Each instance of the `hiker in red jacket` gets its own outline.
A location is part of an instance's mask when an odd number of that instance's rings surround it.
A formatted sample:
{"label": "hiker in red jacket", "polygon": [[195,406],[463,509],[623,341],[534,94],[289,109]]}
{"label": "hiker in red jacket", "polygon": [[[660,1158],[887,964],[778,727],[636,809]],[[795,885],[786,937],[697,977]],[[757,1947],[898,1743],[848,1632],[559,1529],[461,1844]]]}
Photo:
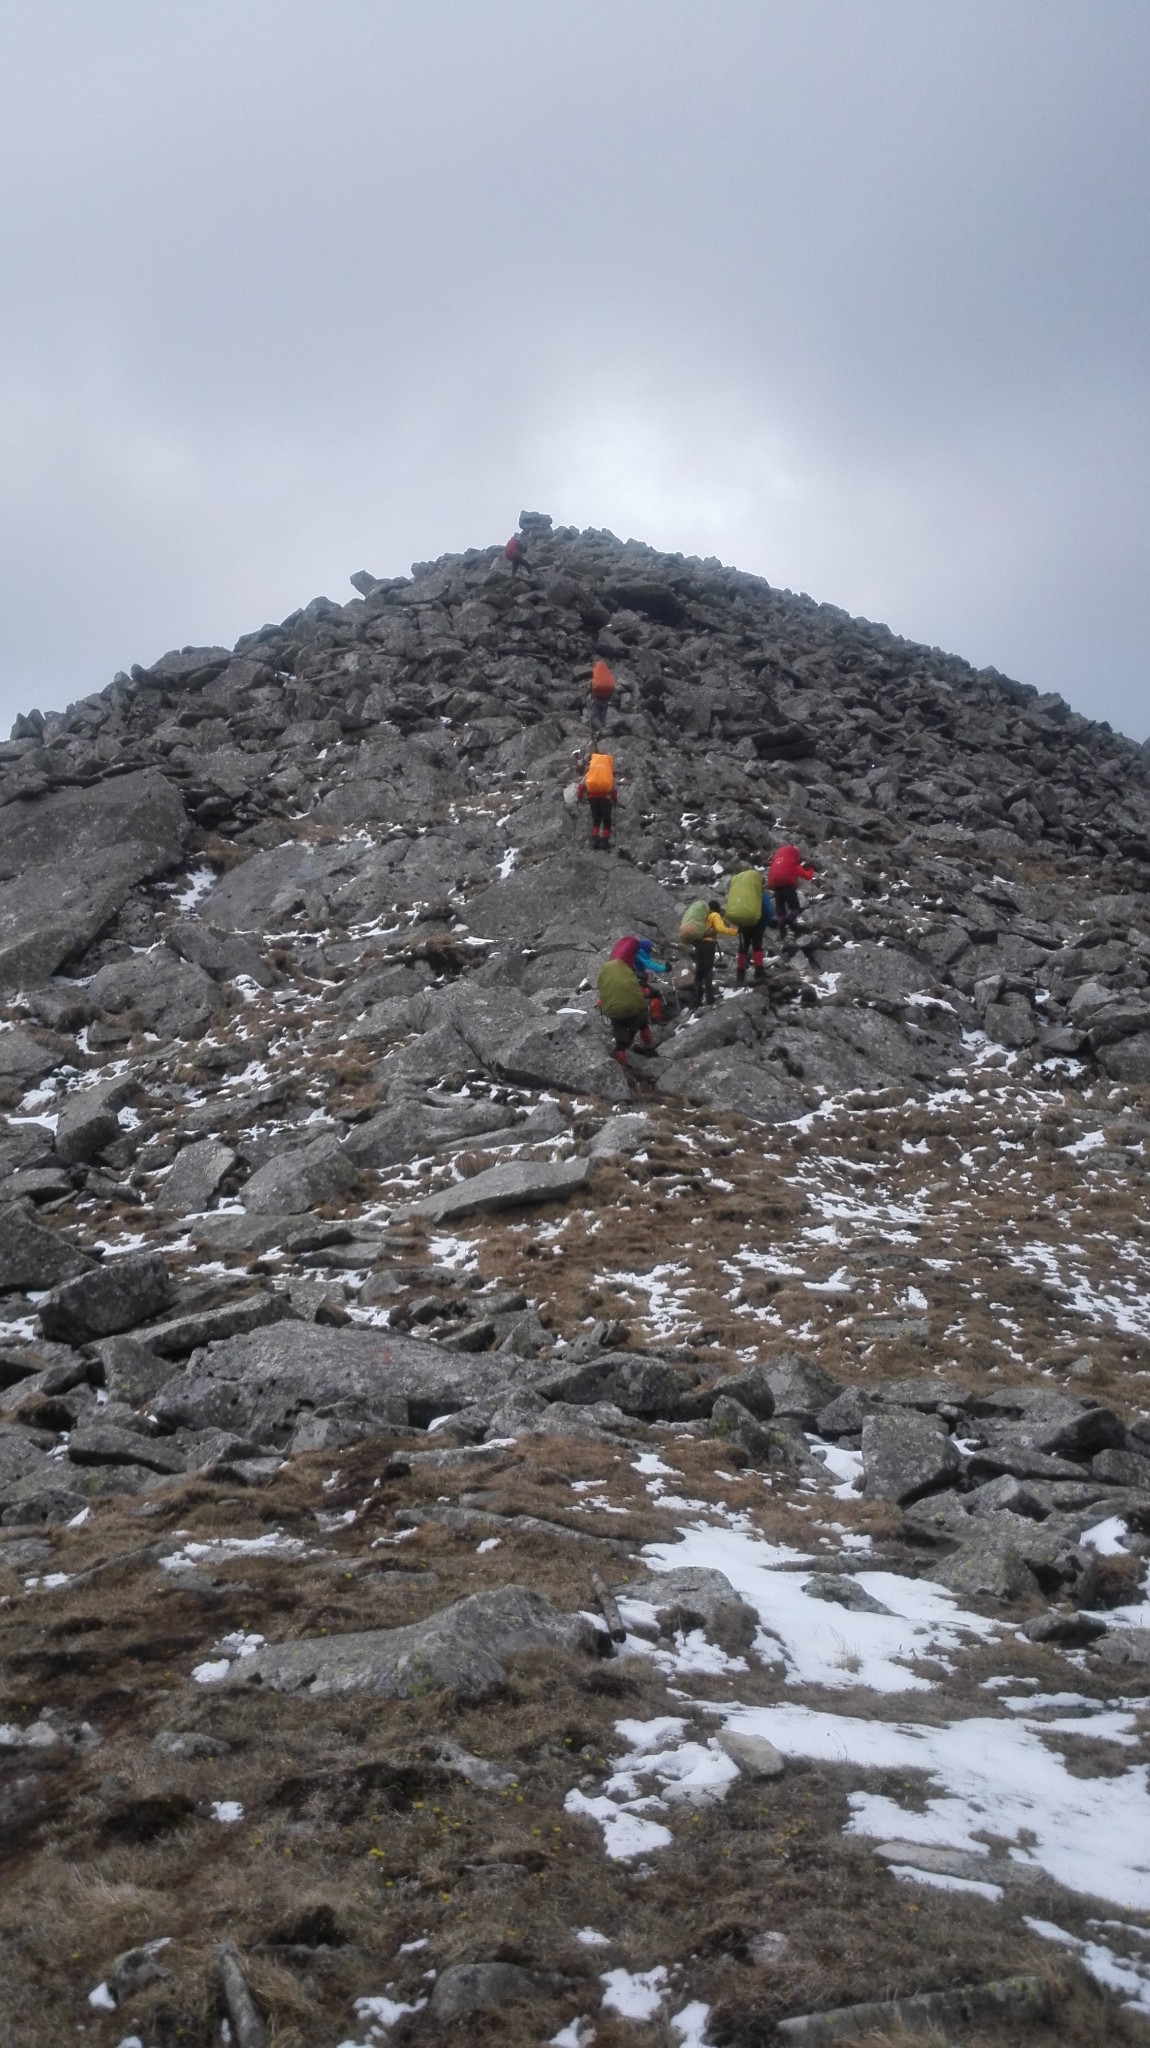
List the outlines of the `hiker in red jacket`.
{"label": "hiker in red jacket", "polygon": [[790,843],[778,848],[771,857],[767,872],[767,882],[772,894],[780,940],[786,939],[788,927],[792,934],[798,933],[801,905],[797,885],[800,880],[809,881],[815,877],[814,865],[804,864],[798,848]]}
{"label": "hiker in red jacket", "polygon": [[507,540],[503,552],[504,557],[510,564],[513,579],[520,567],[527,568],[527,559],[519,536],[516,532]]}

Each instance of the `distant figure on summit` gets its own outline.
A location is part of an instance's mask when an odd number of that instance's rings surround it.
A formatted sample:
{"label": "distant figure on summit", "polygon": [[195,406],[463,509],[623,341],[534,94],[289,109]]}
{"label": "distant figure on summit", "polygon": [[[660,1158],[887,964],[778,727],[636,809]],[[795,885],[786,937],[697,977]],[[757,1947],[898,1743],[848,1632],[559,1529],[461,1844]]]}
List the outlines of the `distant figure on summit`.
{"label": "distant figure on summit", "polygon": [[616,680],[607,662],[600,658],[594,662],[591,674],[589,720],[593,736],[598,737],[606,730],[608,710],[616,691]]}
{"label": "distant figure on summit", "polygon": [[767,884],[772,893],[780,940],[785,939],[789,928],[792,934],[798,934],[801,906],[797,885],[800,880],[809,881],[815,877],[814,865],[804,863],[798,848],[790,843],[777,848],[772,856],[767,870]]}
{"label": "distant figure on summit", "polygon": [[510,563],[513,580],[520,567],[527,569],[528,565],[527,558],[519,534],[515,533],[507,540],[503,552],[504,558]]}
{"label": "distant figure on summit", "polygon": [[615,780],[613,758],[610,754],[592,751],[586,772],[577,787],[577,801],[589,800],[591,828],[591,842],[593,850],[610,851],[614,804],[618,802],[618,792]]}

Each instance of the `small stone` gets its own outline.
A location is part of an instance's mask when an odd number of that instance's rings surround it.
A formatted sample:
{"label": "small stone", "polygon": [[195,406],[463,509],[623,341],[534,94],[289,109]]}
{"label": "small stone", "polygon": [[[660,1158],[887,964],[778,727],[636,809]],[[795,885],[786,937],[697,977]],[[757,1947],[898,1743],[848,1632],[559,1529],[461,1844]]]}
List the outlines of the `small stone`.
{"label": "small stone", "polygon": [[716,1737],[719,1746],[737,1765],[744,1775],[754,1780],[772,1780],[784,1774],[785,1759],[769,1740],[761,1735],[728,1727],[721,1730]]}

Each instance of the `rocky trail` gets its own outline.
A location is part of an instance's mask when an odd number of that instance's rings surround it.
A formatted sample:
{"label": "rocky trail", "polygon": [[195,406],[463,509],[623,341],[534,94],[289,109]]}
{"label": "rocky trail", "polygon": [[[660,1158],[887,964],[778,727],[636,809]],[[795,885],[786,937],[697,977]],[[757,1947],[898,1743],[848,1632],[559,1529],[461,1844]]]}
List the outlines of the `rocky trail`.
{"label": "rocky trail", "polygon": [[[184,649],[47,718],[30,711],[0,751],[0,1916],[5,2044],[350,2048],[441,2040],[711,2048],[858,2039],[1089,2044],[1150,2037],[1150,1216],[1150,765],[1144,749],[1021,685],[736,572],[523,515],[527,573],[485,548],[322,600],[228,649]],[[618,1063],[593,998],[596,968],[621,932],[648,935],[689,981],[677,934],[683,905],[788,838],[817,860],[798,941],[769,941],[766,979],[673,1019],[651,1059]],[[607,733],[621,787],[617,848],[605,860],[563,795],[587,756],[586,677],[601,652],[620,682]]]}

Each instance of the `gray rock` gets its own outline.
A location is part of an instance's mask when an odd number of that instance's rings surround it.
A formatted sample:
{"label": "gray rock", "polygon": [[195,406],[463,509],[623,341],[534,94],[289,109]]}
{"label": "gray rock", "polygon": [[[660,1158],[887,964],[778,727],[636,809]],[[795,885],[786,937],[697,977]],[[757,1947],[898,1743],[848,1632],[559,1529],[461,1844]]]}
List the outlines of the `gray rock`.
{"label": "gray rock", "polygon": [[[186,1356],[198,1348],[228,1338],[243,1335],[290,1318],[294,1311],[286,1294],[261,1290],[247,1294],[214,1308],[175,1317],[163,1322],[151,1324],[147,1331],[147,1343],[151,1352],[164,1359]],[[170,1378],[170,1366],[165,1373]]]}
{"label": "gray rock", "polygon": [[739,1654],[751,1647],[759,1630],[757,1611],[742,1599],[724,1572],[700,1567],[688,1567],[645,1576],[614,1588],[616,1598],[639,1601],[654,1607],[659,1624],[669,1633],[699,1630],[730,1654]]}
{"label": "gray rock", "polygon": [[226,1741],[196,1730],[183,1731],[158,1731],[152,1738],[152,1746],[165,1755],[179,1761],[192,1760],[229,1754],[232,1746]]}
{"label": "gray rock", "polygon": [[1141,1031],[1115,1043],[1104,1045],[1098,1052],[1099,1065],[1110,1078],[1120,1082],[1137,1085],[1150,1081],[1150,1031]]}
{"label": "gray rock", "polygon": [[0,1292],[47,1289],[95,1269],[95,1261],[55,1231],[40,1222],[30,1200],[21,1200],[0,1209]]}
{"label": "gray rock", "polygon": [[796,1353],[781,1353],[767,1365],[766,1379],[774,1399],[774,1414],[781,1418],[788,1417],[797,1420],[807,1429],[813,1430],[817,1414],[844,1391],[840,1381],[820,1366]]}
{"label": "gray rock", "polygon": [[1150,1488],[1150,1444],[1144,1452],[1115,1448],[1109,1448],[1095,1454],[1090,1461],[1091,1472],[1100,1479],[1120,1485],[1136,1488]]}
{"label": "gray rock", "polygon": [[1139,1671],[1150,1669],[1150,1629],[1133,1627],[1110,1629],[1096,1647],[1096,1653],[1104,1664],[1118,1669],[1131,1668]]}
{"label": "gray rock", "polygon": [[410,1420],[420,1426],[482,1400],[499,1401],[531,1370],[515,1359],[489,1354],[460,1354],[396,1333],[287,1321],[218,1343],[193,1355],[187,1370],[171,1378],[152,1403],[152,1411],[166,1427],[227,1428],[275,1447],[288,1443],[301,1410],[318,1410],[344,1399],[360,1402],[381,1428]]}
{"label": "gray rock", "polygon": [[130,1011],[142,1029],[157,1033],[162,1038],[198,1038],[223,1001],[216,983],[200,969],[176,957],[162,945],[149,952],[107,965],[94,978],[87,993],[97,1010],[115,1015]]}
{"label": "gray rock", "polygon": [[255,1172],[240,1191],[245,1210],[258,1213],[299,1214],[337,1197],[350,1187],[355,1179],[355,1168],[334,1136],[325,1135],[295,1150],[278,1154]]}
{"label": "gray rock", "polygon": [[443,1108],[415,1101],[399,1102],[351,1129],[342,1149],[357,1167],[384,1168],[436,1152],[452,1144],[501,1130],[521,1138],[523,1129],[515,1126],[514,1112],[505,1106],[481,1100]]}
{"label": "gray rock", "polygon": [[853,1388],[848,1388],[818,1412],[815,1423],[818,1436],[831,1439],[860,1434],[866,1420],[874,1410],[875,1402],[872,1394]]}
{"label": "gray rock", "polygon": [[586,1651],[594,1647],[596,1632],[581,1616],[559,1614],[543,1596],[525,1586],[505,1585],[494,1590],[475,1594],[409,1627],[294,1642],[263,1649],[234,1663],[226,1683],[235,1686],[257,1685],[273,1690],[327,1698],[365,1692],[379,1698],[408,1698],[443,1688],[475,1700],[504,1682],[508,1658],[528,1650]]}
{"label": "gray rock", "polygon": [[897,2031],[912,2035],[941,2033],[949,2037],[957,2028],[998,2021],[1013,2025],[1043,2019],[1050,2010],[1053,1989],[1048,1978],[1018,1976],[991,1983],[929,1993],[882,2002],[870,2002],[777,2021],[776,2034],[781,2042],[799,2044],[799,2048],[823,2048],[823,2044]]}
{"label": "gray rock", "polygon": [[215,1140],[206,1139],[182,1148],[169,1172],[160,1183],[155,1196],[155,1206],[159,1212],[183,1216],[204,1211],[237,1161],[238,1155],[229,1147]]}
{"label": "gray rock", "polygon": [[175,1474],[186,1470],[186,1459],[170,1442],[160,1438],[150,1438],[138,1432],[103,1423],[92,1423],[73,1430],[69,1436],[68,1455],[73,1464],[96,1466],[138,1465],[159,1473]]}
{"label": "gray rock", "polygon": [[425,1217],[436,1224],[456,1220],[475,1213],[496,1211],[551,1200],[563,1200],[586,1185],[594,1166],[587,1157],[554,1161],[517,1160],[503,1163],[410,1205],[404,1214]]}
{"label": "gray rock", "polygon": [[1073,1610],[1052,1609],[1024,1624],[1021,1633],[1031,1641],[1050,1644],[1060,1648],[1083,1648],[1095,1642],[1107,1633],[1107,1624],[1094,1616]]}
{"label": "gray rock", "polygon": [[571,1980],[554,1974],[535,1972],[504,1961],[449,1965],[437,1977],[428,2008],[430,2018],[439,2025],[448,2025],[472,2013],[555,1996],[570,1988]]}
{"label": "gray rock", "polygon": [[862,1431],[862,1450],[865,1497],[905,1505],[954,1481],[960,1469],[960,1459],[944,1428],[934,1419],[912,1410],[891,1414],[876,1414],[867,1418]]}
{"label": "gray rock", "polygon": [[1016,1515],[1042,1520],[1048,1512],[1047,1507],[1027,1485],[1012,1474],[1007,1473],[984,1483],[964,1496],[964,1505],[968,1513],[975,1516],[1007,1510]]}
{"label": "gray rock", "polygon": [[0,1487],[6,1491],[12,1484],[33,1474],[41,1474],[49,1463],[44,1450],[25,1429],[12,1425],[0,1424]]}
{"label": "gray rock", "polygon": [[57,1067],[67,1058],[75,1059],[75,1048],[67,1041],[48,1042],[35,1038],[18,1026],[0,1034],[0,1080],[15,1082],[27,1087]]}
{"label": "gray rock", "polygon": [[924,991],[935,981],[937,970],[933,964],[923,964],[908,953],[894,946],[863,940],[838,949],[817,952],[812,955],[812,964],[819,973],[832,972],[837,976],[839,989],[853,996],[876,996],[895,1002],[909,994]]}
{"label": "gray rock", "polygon": [[595,1159],[625,1156],[642,1148],[651,1136],[651,1121],[645,1113],[617,1114],[604,1123],[592,1137],[588,1148],[590,1156]]}
{"label": "gray rock", "polygon": [[713,1402],[709,1422],[709,1433],[733,1438],[750,1457],[765,1464],[770,1462],[772,1450],[779,1441],[744,1403],[722,1392]]}
{"label": "gray rock", "polygon": [[770,1781],[782,1776],[786,1768],[783,1756],[764,1736],[729,1726],[720,1730],[715,1738],[718,1745],[737,1765],[743,1775],[755,1781]]}
{"label": "gray rock", "polygon": [[112,1400],[136,1407],[145,1404],[171,1377],[172,1365],[143,1343],[124,1334],[101,1339],[94,1348],[103,1370],[108,1394]]}
{"label": "gray rock", "polygon": [[240,935],[232,933],[218,934],[212,931],[197,918],[187,917],[169,926],[165,934],[166,942],[179,957],[201,969],[217,981],[233,981],[243,977],[264,988],[274,985],[273,973],[254,946]]}
{"label": "gray rock", "polygon": [[90,1087],[79,1089],[65,1097],[58,1119],[54,1147],[58,1158],[68,1164],[85,1163],[92,1160],[120,1135],[118,1112],[138,1090],[140,1081],[130,1073]]}
{"label": "gray rock", "polygon": [[892,1611],[849,1576],[834,1574],[816,1574],[807,1580],[804,1589],[808,1596],[839,1606],[849,1611],[889,1615]]}
{"label": "gray rock", "polygon": [[547,1369],[533,1380],[534,1391],[546,1401],[582,1405],[608,1401],[625,1413],[646,1420],[675,1420],[696,1403],[689,1382],[664,1361],[638,1353],[607,1351],[594,1358],[566,1366],[561,1363]]}
{"label": "gray rock", "polygon": [[1035,1579],[1010,1531],[996,1527],[991,1517],[980,1522],[958,1551],[935,1568],[934,1577],[956,1594],[1011,1602],[1036,1591]]}
{"label": "gray rock", "polygon": [[138,1253],[105,1261],[101,1266],[56,1285],[40,1306],[39,1323],[44,1336],[79,1345],[130,1329],[164,1312],[175,1299],[175,1290],[165,1262],[159,1253]]}
{"label": "gray rock", "polygon": [[170,782],[153,768],[80,787],[65,788],[39,798],[7,804],[0,812],[0,873],[15,878],[0,883],[0,983],[34,985],[43,982],[64,962],[80,954],[122,906],[135,884],[169,872],[180,860],[189,827],[182,801]]}
{"label": "gray rock", "polygon": [[772,1386],[770,1369],[761,1365],[753,1365],[736,1374],[727,1376],[717,1383],[716,1393],[734,1399],[760,1421],[769,1421],[775,1412],[775,1394]]}

